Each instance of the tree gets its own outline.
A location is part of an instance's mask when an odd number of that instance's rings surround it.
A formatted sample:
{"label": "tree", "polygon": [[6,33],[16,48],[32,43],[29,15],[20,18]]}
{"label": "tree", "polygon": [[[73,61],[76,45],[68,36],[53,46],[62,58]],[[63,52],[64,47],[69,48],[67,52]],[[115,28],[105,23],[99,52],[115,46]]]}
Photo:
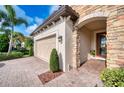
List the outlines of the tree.
{"label": "tree", "polygon": [[25,38],[25,37],[22,33],[18,32],[14,32],[13,35],[13,43],[17,49],[18,46],[20,48],[22,43],[24,42]]}
{"label": "tree", "polygon": [[14,26],[20,25],[21,24],[25,24],[27,27],[28,24],[26,20],[22,18],[17,18],[16,13],[14,9],[11,5],[6,5],[4,6],[6,10],[6,12],[5,12],[1,10],[0,11],[0,21],[3,20],[2,24],[2,28],[9,27],[10,27],[11,31],[11,33],[9,42],[8,55],[12,49],[13,38]]}
{"label": "tree", "polygon": [[30,37],[26,37],[25,40],[24,45],[25,43],[25,47],[28,51],[29,49],[29,55],[32,56],[33,54],[33,39]]}
{"label": "tree", "polygon": [[26,37],[25,42],[25,48],[29,50],[32,46],[33,48],[33,42],[32,38],[28,37]]}
{"label": "tree", "polygon": [[7,52],[8,47],[9,45],[9,39],[7,35],[5,34],[0,34],[0,52]]}

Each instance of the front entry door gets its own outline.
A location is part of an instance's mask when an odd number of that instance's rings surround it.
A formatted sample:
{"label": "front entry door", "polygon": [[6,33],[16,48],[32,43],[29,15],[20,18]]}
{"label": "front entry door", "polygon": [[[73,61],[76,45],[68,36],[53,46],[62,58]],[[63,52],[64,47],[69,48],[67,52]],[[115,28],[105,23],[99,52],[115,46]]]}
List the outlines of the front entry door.
{"label": "front entry door", "polygon": [[106,33],[105,32],[103,33],[98,33],[97,36],[97,55],[105,58],[106,56]]}

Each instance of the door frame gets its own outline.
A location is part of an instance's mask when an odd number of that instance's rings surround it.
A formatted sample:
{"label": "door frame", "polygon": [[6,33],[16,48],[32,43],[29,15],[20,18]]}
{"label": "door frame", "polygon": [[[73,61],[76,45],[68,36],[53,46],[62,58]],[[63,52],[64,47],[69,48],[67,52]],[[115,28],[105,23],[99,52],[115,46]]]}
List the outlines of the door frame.
{"label": "door frame", "polygon": [[101,34],[105,34],[106,36],[106,32],[99,32],[101,33],[96,33],[96,56],[97,56],[101,57],[106,58],[106,54],[105,56],[101,56],[99,51],[100,51],[99,45],[100,47],[99,36]]}

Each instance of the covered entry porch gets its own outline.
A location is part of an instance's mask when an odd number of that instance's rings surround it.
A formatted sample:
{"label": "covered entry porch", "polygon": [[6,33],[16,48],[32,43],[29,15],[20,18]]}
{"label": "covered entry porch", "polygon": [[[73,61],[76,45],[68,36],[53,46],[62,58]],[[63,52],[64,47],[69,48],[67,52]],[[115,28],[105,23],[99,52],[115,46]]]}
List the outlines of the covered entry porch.
{"label": "covered entry porch", "polygon": [[77,26],[78,30],[77,31],[77,43],[78,41],[77,46],[77,64],[76,62],[77,67],[79,67],[83,64],[87,62],[95,62],[102,66],[103,67],[107,66],[106,65],[107,51],[107,36],[106,38],[107,34],[106,29],[107,16],[103,15],[96,15],[95,13],[95,16],[93,15],[89,17],[83,18],[85,19],[81,21]]}
{"label": "covered entry porch", "polygon": [[81,64],[86,61],[91,59],[104,60],[105,60],[106,56],[106,28],[105,30],[106,26],[106,21],[104,20],[95,20],[97,21],[93,21],[85,25],[79,29],[80,37],[80,50],[79,48],[80,54],[80,62]]}

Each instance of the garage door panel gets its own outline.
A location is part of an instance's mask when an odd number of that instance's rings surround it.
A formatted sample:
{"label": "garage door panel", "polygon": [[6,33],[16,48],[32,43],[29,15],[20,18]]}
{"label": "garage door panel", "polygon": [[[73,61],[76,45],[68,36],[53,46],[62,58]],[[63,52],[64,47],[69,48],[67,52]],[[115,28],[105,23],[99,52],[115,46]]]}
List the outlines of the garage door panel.
{"label": "garage door panel", "polygon": [[56,48],[56,37],[55,36],[51,36],[51,37],[46,38],[36,41],[36,56],[43,60],[47,61],[48,62],[49,62],[50,54],[53,48]]}

